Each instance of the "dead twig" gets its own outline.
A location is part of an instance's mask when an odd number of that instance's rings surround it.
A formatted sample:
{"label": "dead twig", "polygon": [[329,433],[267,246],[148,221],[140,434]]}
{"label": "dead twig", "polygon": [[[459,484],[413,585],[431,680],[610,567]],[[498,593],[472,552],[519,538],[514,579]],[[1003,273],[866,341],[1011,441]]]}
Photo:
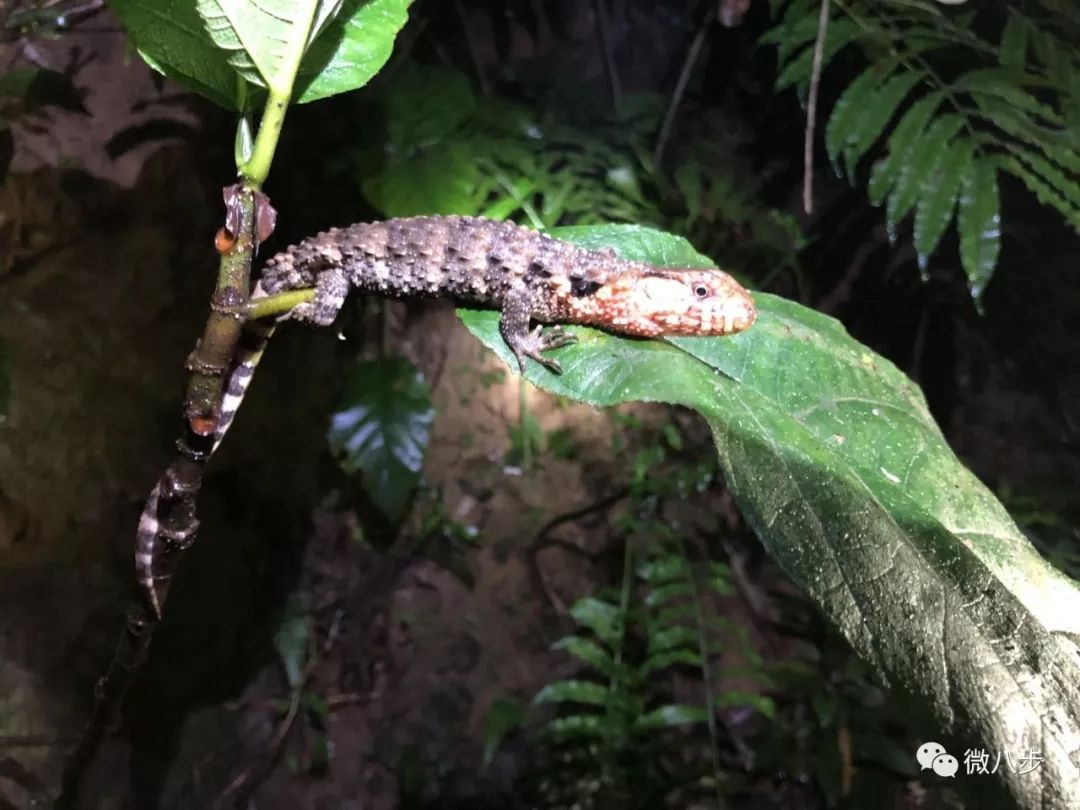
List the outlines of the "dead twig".
{"label": "dead twig", "polygon": [[614,111],[618,112],[621,106],[622,95],[621,82],[615,61],[610,36],[610,29],[605,0],[593,0],[596,23],[595,28],[601,49],[606,74],[608,79]]}
{"label": "dead twig", "polygon": [[682,101],[689,79],[698,60],[709,28],[716,14],[716,5],[711,3],[708,9],[686,55],[675,87],[673,91],[657,141],[653,155],[654,164],[659,166],[668,143],[677,113]]}
{"label": "dead twig", "polygon": [[596,552],[591,552],[565,540],[549,537],[552,532],[561,526],[574,522],[593,513],[606,511],[625,498],[629,493],[629,488],[624,487],[596,502],[555,517],[544,524],[530,544],[527,551],[531,574],[536,585],[554,611],[560,615],[567,615],[567,609],[560,598],[550,590],[539,566],[539,555],[545,548],[556,547],[593,560],[600,554]]}
{"label": "dead twig", "polygon": [[805,213],[811,214],[813,210],[813,152],[817,106],[822,68],[824,46],[826,41],[829,20],[830,0],[821,0],[817,34],[814,47],[813,61],[807,105],[807,119],[804,136],[804,157],[803,202]]}

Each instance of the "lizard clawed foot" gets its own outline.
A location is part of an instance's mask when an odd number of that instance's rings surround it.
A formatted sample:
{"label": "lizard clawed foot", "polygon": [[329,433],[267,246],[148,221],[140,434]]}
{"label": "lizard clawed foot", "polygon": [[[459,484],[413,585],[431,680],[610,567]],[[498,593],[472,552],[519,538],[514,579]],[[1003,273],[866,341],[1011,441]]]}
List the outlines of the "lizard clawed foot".
{"label": "lizard clawed foot", "polygon": [[512,347],[522,374],[525,374],[526,358],[534,359],[555,374],[562,374],[561,366],[556,360],[544,356],[542,352],[551,351],[574,343],[578,340],[575,335],[566,332],[559,326],[555,326],[544,332],[542,326],[537,326],[530,332],[517,339]]}

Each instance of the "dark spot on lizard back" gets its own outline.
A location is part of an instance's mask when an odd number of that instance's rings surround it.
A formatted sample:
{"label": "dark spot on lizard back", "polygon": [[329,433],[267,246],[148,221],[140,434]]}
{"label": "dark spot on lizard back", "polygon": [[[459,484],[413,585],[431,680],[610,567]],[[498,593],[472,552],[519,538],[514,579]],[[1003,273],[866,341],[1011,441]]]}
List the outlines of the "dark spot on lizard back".
{"label": "dark spot on lizard back", "polygon": [[570,287],[572,295],[579,298],[593,295],[604,285],[597,281],[578,276],[572,276],[570,279]]}
{"label": "dark spot on lizard back", "polygon": [[552,277],[552,273],[540,261],[532,261],[527,269],[527,276],[531,279],[547,279]]}

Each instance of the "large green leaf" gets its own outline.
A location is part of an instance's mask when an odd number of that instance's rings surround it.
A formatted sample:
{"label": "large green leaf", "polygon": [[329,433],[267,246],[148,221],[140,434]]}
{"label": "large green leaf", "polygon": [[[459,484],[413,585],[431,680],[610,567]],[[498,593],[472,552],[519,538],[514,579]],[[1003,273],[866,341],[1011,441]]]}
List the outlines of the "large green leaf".
{"label": "large green leaf", "polygon": [[340,8],[341,0],[261,0],[255,3],[244,0],[197,0],[197,9],[214,44],[226,53],[229,64],[248,82],[271,89],[282,95],[289,91],[304,53],[311,39]]}
{"label": "large green leaf", "polygon": [[182,85],[227,108],[239,110],[246,108],[251,101],[242,82],[227,61],[227,53],[219,49],[211,39],[192,0],[110,0],[110,6],[128,33],[140,55],[151,67]]}
{"label": "large green leaf", "polygon": [[389,58],[396,35],[406,21],[411,0],[266,0],[257,4],[242,0],[111,0],[111,5],[131,37],[140,55],[156,70],[225,107],[237,110],[251,109],[263,87],[285,88],[295,72],[294,101],[305,102],[364,86]]}
{"label": "large green leaf", "polygon": [[418,371],[407,361],[397,357],[357,363],[346,379],[338,407],[333,414],[327,436],[329,445],[344,470],[351,474],[360,473],[365,490],[376,507],[391,520],[400,519],[418,482],[434,416],[429,390]]}
{"label": "large green leaf", "polygon": [[408,20],[408,10],[414,0],[345,0],[341,11],[312,44],[300,67],[296,83],[296,99],[298,103],[304,103],[362,87],[381,69],[391,56],[396,36]]}
{"label": "large green leaf", "polygon": [[[694,408],[710,423],[726,480],[743,513],[771,554],[838,627],[887,684],[921,697],[936,715],[926,739],[946,737],[998,752],[1038,751],[1045,761],[1034,773],[998,772],[1020,807],[1080,807],[1080,589],[1039,556],[994,497],[950,450],[917,388],[897,367],[852,339],[837,321],[780,298],[758,293],[759,320],[748,332],[725,338],[680,338],[663,341],[630,340],[575,326],[580,343],[554,352],[565,372],[558,376],[533,363],[526,374],[534,384],[561,395],[603,407],[629,401],[662,401]],[[645,229],[608,226],[555,232],[558,236],[594,246],[608,243],[629,257],[669,265],[708,265],[684,240]],[[497,332],[497,312],[462,311],[466,326],[510,365],[514,359]]]}

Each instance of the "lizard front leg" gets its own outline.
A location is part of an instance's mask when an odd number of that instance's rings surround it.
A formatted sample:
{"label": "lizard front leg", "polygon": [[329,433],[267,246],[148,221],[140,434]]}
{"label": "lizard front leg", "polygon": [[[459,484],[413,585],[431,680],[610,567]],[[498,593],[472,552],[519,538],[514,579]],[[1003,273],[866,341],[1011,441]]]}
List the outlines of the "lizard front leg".
{"label": "lizard front leg", "polygon": [[318,273],[315,284],[315,295],[313,301],[297,305],[290,314],[289,318],[313,323],[319,326],[328,326],[335,320],[345,302],[350,286],[345,270],[339,266],[329,266]]}
{"label": "lizard front leg", "polygon": [[550,327],[545,333],[541,324],[529,331],[533,308],[533,292],[523,285],[515,287],[508,292],[503,301],[499,326],[500,334],[517,359],[521,373],[525,374],[526,358],[532,358],[556,374],[561,374],[562,370],[558,361],[546,357],[541,353],[575,343],[577,339],[574,335],[566,332],[559,326]]}

